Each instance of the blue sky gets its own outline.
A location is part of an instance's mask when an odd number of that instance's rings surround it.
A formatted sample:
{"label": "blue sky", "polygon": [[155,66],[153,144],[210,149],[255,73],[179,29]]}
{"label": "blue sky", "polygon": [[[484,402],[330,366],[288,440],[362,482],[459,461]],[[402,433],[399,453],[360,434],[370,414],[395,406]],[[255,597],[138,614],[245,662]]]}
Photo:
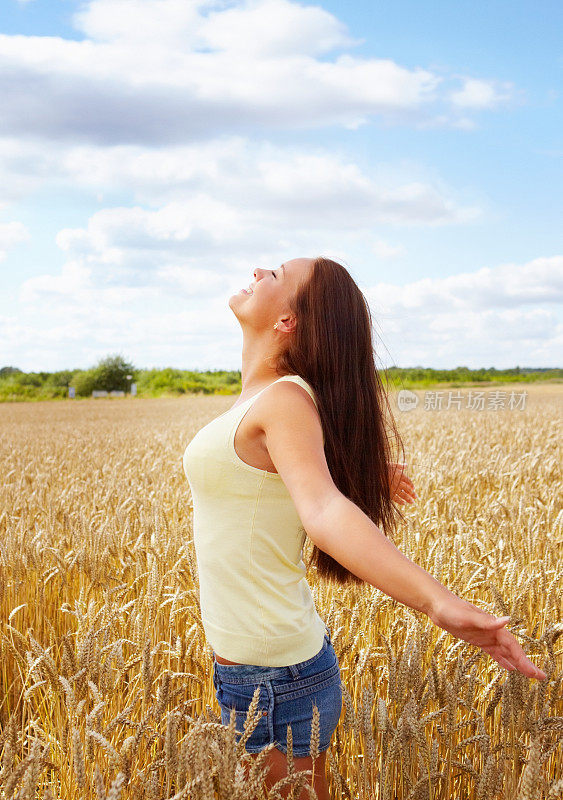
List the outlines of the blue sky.
{"label": "blue sky", "polygon": [[368,298],[376,324],[378,358],[383,365],[450,367],[560,366],[563,340],[562,137],[563,5],[555,2],[480,2],[296,3],[285,0],[238,2],[187,0],[3,0],[0,27],[0,274],[0,363],[37,371],[89,366],[108,353],[120,352],[140,367],[240,368],[242,334],[228,303],[229,296],[250,283],[255,266],[275,266],[294,257],[321,254],[343,261]]}

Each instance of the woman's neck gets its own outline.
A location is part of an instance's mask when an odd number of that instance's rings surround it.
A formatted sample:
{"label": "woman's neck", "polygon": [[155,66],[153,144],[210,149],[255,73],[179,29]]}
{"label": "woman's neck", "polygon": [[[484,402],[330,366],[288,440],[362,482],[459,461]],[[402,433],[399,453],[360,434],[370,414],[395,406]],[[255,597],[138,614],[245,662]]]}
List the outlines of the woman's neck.
{"label": "woman's neck", "polygon": [[267,340],[263,335],[259,337],[247,335],[244,336],[242,356],[241,375],[242,393],[249,394],[271,383],[279,377],[275,367],[276,350],[272,340]]}

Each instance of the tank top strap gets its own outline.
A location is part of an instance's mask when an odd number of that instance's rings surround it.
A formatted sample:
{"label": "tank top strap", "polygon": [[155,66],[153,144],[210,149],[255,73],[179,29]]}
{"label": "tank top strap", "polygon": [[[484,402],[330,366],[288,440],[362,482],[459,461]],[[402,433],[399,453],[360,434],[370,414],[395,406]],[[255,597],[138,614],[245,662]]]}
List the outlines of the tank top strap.
{"label": "tank top strap", "polygon": [[[316,407],[318,413],[318,404],[313,390],[309,383],[300,376],[295,374],[293,375],[286,375],[282,376],[277,379],[272,383],[276,383],[283,380],[288,380],[296,383],[306,390],[311,397]],[[322,433],[323,445],[324,447],[325,441],[324,430]],[[268,387],[264,387],[258,394],[260,394]],[[255,395],[253,399],[254,399],[259,395]]]}
{"label": "tank top strap", "polygon": [[297,383],[305,389],[311,397],[318,411],[318,406],[314,391],[313,390],[307,381],[304,380],[301,376],[297,375],[286,375],[279,378],[275,382],[283,380],[289,380]]}
{"label": "tank top strap", "polygon": [[280,377],[260,390],[234,409],[232,408],[220,415],[222,417],[229,415],[236,411],[234,419],[237,421],[234,430],[250,408],[262,393],[270,386],[280,381],[287,380],[297,383],[305,389],[311,397],[318,412],[318,404],[313,390],[309,384],[300,375],[285,375]]}

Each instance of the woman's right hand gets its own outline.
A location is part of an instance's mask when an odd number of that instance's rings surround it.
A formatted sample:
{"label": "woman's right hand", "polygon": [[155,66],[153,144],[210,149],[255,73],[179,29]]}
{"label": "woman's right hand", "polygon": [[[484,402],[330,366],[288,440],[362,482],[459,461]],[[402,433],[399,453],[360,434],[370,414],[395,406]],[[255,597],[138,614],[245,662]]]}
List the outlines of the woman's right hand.
{"label": "woman's right hand", "polygon": [[498,663],[509,671],[516,669],[528,677],[545,680],[547,675],[530,660],[512,633],[504,628],[510,618],[506,616],[500,618],[483,611],[449,591],[435,600],[428,614],[429,618],[439,627],[459,638],[479,647],[493,657]]}

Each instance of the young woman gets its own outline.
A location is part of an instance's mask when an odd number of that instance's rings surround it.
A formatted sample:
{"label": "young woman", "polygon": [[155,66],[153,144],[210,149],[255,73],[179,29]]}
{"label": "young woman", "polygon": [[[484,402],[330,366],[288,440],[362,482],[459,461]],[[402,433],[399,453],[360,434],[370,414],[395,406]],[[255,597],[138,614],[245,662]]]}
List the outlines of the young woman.
{"label": "young woman", "polygon": [[309,748],[314,703],[320,714],[320,755],[315,764],[315,789],[320,800],[328,800],[324,758],[342,708],[339,664],[324,623],[315,608],[301,555],[306,534],[313,543],[311,562],[320,576],[332,578],[342,585],[367,582],[409,607],[425,613],[437,626],[485,650],[503,667],[540,680],[547,676],[527,658],[514,636],[504,628],[509,617],[496,618],[458,597],[399,551],[385,533],[401,515],[393,503],[413,502],[415,489],[399,463],[392,462],[390,427],[400,442],[391,413],[383,417],[388,401],[374,363],[371,316],[366,299],[346,269],[331,259],[295,258],[275,269],[256,268],[251,286],[231,296],[228,302],[243,330],[242,391],[233,406],[198,432],[186,448],[183,466],[193,494],[194,542],[198,564],[201,613],[206,636],[214,651],[214,682],[223,724],[229,724],[230,708],[236,708],[237,730],[241,732],[248,707],[258,684],[261,719],[246,744],[246,751],[256,754],[272,741],[275,745],[268,757],[268,787],[286,774],[287,726],[291,725],[296,770],[313,769]]}

